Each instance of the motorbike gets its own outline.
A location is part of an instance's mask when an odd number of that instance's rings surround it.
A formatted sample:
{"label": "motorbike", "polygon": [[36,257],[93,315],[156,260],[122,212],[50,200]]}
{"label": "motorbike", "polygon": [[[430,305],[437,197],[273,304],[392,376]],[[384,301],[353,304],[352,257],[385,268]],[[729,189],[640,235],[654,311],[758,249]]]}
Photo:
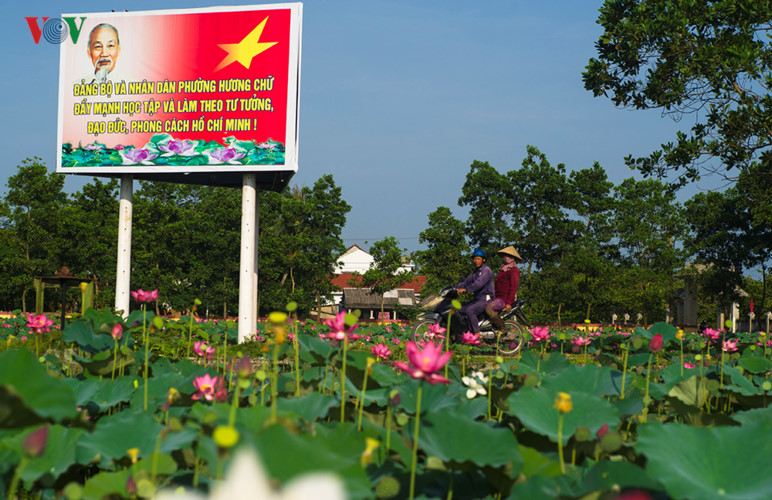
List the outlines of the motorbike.
{"label": "motorbike", "polygon": [[[496,343],[499,353],[503,355],[513,355],[520,351],[525,341],[524,327],[529,325],[522,308],[525,303],[524,299],[516,299],[512,305],[511,311],[501,311],[500,315],[505,324],[505,331],[497,338],[498,332],[485,312],[479,318],[480,335],[484,341],[491,344]],[[433,336],[429,329],[429,325],[436,324],[447,329],[446,333],[451,334],[447,324],[452,305],[452,301],[458,297],[457,290],[453,287],[445,287],[440,292],[432,311],[419,315],[418,320],[413,329],[412,336],[414,341],[429,339]],[[466,321],[458,315],[454,314],[452,321]]]}

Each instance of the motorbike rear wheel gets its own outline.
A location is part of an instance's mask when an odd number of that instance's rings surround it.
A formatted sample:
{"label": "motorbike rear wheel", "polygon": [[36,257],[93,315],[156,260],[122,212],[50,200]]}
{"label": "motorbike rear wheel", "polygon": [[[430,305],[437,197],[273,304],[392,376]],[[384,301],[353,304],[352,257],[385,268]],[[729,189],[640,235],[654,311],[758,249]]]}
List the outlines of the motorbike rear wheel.
{"label": "motorbike rear wheel", "polygon": [[519,352],[523,346],[525,341],[524,330],[521,324],[513,319],[507,319],[505,322],[505,330],[498,341],[498,350],[500,354],[506,356],[513,355]]}
{"label": "motorbike rear wheel", "polygon": [[417,343],[422,340],[436,340],[432,336],[428,335],[430,325],[436,324],[435,320],[428,319],[423,320],[415,324],[412,331],[412,337],[413,341]]}

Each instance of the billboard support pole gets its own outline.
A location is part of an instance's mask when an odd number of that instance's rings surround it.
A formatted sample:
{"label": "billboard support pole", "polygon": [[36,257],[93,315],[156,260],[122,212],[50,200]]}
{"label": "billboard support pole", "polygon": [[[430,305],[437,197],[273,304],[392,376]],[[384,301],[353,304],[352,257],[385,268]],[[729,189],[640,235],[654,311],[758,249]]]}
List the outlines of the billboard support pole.
{"label": "billboard support pole", "polygon": [[133,175],[124,173],[121,178],[117,251],[117,264],[115,298],[115,310],[120,312],[124,318],[128,318],[130,301],[131,248],[131,242],[133,207]]}
{"label": "billboard support pole", "polygon": [[257,219],[258,215],[257,204],[257,189],[256,172],[243,173],[240,265],[239,280],[239,300],[238,339],[239,343],[254,337],[256,331],[257,309],[257,252],[258,234]]}

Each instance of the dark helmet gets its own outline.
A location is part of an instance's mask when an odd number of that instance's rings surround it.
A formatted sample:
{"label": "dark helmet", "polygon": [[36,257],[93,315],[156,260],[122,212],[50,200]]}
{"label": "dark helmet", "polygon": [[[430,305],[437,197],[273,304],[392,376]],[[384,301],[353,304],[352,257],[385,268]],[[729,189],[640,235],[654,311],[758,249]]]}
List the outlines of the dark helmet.
{"label": "dark helmet", "polygon": [[473,251],[472,256],[474,257],[478,256],[483,258],[487,260],[487,255],[485,251],[480,248],[477,248]]}

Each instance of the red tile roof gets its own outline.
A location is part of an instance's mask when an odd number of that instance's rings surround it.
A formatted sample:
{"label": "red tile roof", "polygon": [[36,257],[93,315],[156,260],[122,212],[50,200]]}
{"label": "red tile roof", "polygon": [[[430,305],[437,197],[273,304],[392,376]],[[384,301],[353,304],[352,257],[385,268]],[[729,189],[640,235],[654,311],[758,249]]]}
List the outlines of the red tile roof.
{"label": "red tile roof", "polygon": [[[421,288],[427,280],[425,276],[416,275],[412,280],[398,287],[400,289],[410,289],[419,294]],[[345,288],[351,288],[349,281],[354,277],[354,273],[343,273],[332,276],[331,282],[342,289]],[[361,281],[361,276],[356,279],[357,284]]]}

